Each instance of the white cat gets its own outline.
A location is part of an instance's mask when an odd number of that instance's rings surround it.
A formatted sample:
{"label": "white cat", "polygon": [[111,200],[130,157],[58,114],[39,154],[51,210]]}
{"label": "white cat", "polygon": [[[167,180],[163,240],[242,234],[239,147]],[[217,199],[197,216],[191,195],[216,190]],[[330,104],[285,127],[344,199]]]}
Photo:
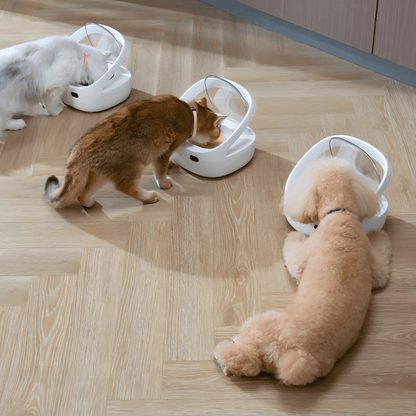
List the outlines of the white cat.
{"label": "white cat", "polygon": [[0,50],[0,138],[3,130],[18,130],[24,128],[26,125],[23,119],[13,119],[12,117],[18,115],[35,115],[39,114],[54,115],[60,114],[64,106],[61,97],[70,84],[78,84],[87,85],[96,81],[108,70],[107,59],[111,53],[75,41],[66,36],[51,36]]}

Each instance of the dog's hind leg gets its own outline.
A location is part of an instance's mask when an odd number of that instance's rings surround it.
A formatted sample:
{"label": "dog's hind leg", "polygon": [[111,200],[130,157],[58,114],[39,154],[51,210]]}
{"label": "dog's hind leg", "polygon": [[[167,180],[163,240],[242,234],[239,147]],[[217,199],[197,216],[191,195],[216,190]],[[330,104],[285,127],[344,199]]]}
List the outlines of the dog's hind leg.
{"label": "dog's hind leg", "polygon": [[299,232],[291,232],[286,238],[283,249],[283,253],[285,261],[285,264],[289,272],[297,281],[299,283],[301,276],[306,265],[306,261],[305,248],[304,244],[305,236]]}
{"label": "dog's hind leg", "polygon": [[275,376],[281,380],[286,385],[305,385],[312,382],[317,378],[327,374],[321,374],[319,362],[313,355],[308,353],[301,349],[296,350],[289,350],[283,353],[279,358],[277,364],[277,368]]}
{"label": "dog's hind leg", "polygon": [[391,245],[390,240],[387,234],[383,231],[374,231],[370,233],[369,232],[368,237],[370,241],[370,250],[373,261],[372,266],[373,277],[372,284],[372,288],[380,288],[384,287],[387,283],[390,273]]}

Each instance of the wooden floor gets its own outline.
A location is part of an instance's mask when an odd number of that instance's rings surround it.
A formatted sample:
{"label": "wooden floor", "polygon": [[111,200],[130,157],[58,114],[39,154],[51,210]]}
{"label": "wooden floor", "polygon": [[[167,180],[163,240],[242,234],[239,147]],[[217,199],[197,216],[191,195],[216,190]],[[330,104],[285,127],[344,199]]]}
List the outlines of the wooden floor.
{"label": "wooden floor", "polygon": [[[63,175],[70,146],[87,130],[115,110],[91,115],[68,108],[59,116],[30,118],[26,130],[7,133],[0,157],[0,415],[106,416],[291,415],[416,415],[416,90],[310,47],[292,41],[235,18],[197,0],[72,1],[68,0],[0,0],[0,48],[52,34],[69,35],[89,20],[109,25],[123,33],[132,45],[126,65],[132,73],[134,90],[128,102],[160,93],[182,94],[190,85],[209,74],[224,76],[244,85],[256,99],[258,108],[251,126],[257,134],[257,148],[252,162],[237,173],[215,180],[194,176],[175,166],[170,170],[175,184],[156,205],[144,206],[109,187],[100,190],[95,207],[87,212],[78,207],[57,212],[44,201],[44,181],[49,174]],[[297,289],[283,265],[282,244],[290,229],[279,207],[285,182],[295,162],[316,142],[331,134],[349,134],[369,142],[381,150],[392,164],[394,176],[385,194],[391,207],[385,228],[393,243],[392,273],[388,287],[375,293],[360,340],[326,378],[304,388],[286,387],[267,375],[251,379],[228,379],[212,359],[215,343],[234,336],[246,318],[263,311],[282,308]],[[146,189],[157,188],[149,170],[143,181]]]}

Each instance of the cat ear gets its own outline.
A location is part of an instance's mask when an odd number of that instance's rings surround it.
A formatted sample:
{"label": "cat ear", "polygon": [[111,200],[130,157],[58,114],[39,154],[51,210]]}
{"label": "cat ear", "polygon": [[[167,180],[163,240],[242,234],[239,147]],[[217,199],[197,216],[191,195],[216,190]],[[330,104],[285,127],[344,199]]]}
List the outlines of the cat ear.
{"label": "cat ear", "polygon": [[197,101],[197,103],[205,107],[209,106],[207,105],[207,101],[206,97],[204,97],[202,98],[201,99]]}
{"label": "cat ear", "polygon": [[216,127],[218,126],[221,121],[227,117],[228,116],[217,116],[219,117],[215,120],[214,125]]}

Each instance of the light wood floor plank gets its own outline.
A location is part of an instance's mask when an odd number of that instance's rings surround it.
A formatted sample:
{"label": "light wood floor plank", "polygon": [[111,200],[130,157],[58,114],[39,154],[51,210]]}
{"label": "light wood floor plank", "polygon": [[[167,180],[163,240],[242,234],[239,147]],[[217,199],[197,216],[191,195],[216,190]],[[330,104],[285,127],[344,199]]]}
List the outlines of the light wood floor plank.
{"label": "light wood floor plank", "polygon": [[29,176],[32,174],[42,143],[46,130],[50,125],[49,123],[53,124],[53,119],[50,120],[45,117],[41,117],[33,118],[25,117],[26,121],[28,127],[24,130],[8,132],[7,139],[3,145],[0,155],[0,175],[8,175],[6,176],[21,175]]}
{"label": "light wood floor plank", "polygon": [[[410,168],[409,157],[410,155],[405,152],[397,151],[402,147],[402,143],[398,140],[399,130],[395,133],[391,121],[398,122],[392,117],[388,118],[387,114],[385,97],[368,97],[358,100],[354,96],[353,103],[357,117],[361,122],[357,124],[361,126],[360,135],[367,141],[374,144],[385,156],[393,166],[395,166],[396,171],[384,195],[389,201],[391,208],[411,208],[415,206],[416,200],[416,190],[412,182],[412,169]],[[415,137],[413,132],[413,142]],[[364,119],[367,122],[363,123]]]}
{"label": "light wood floor plank", "polygon": [[192,67],[191,82],[189,85],[209,75],[222,75],[224,65],[222,51],[222,37],[223,26],[222,22],[205,16],[196,16],[194,20],[192,42],[192,47],[193,51],[192,58]]}
{"label": "light wood floor plank", "polygon": [[167,283],[168,296],[167,313],[165,360],[206,360],[212,357],[214,334],[213,322],[214,310],[213,306],[214,282],[218,277],[213,272],[214,250],[212,237],[214,230],[214,210],[212,197],[198,197],[177,199],[174,204],[174,209],[172,217],[172,249],[170,261],[170,271]]}
{"label": "light wood floor plank", "polygon": [[270,376],[258,376],[255,383],[249,378],[239,378],[225,377],[221,369],[214,361],[186,362],[166,362],[164,368],[163,399],[190,400],[195,397],[207,399],[227,399],[242,400],[254,398],[258,399],[275,400],[276,406],[283,401],[287,403],[298,401],[301,396],[304,407],[311,407],[318,397],[324,395],[326,399],[337,399],[376,400],[382,397],[386,399],[414,399],[415,365],[406,360],[397,360],[393,363],[375,359],[362,361],[344,359],[337,364],[328,376],[310,386],[302,387],[288,387],[280,384],[277,380]]}
{"label": "light wood floor plank", "polygon": [[[67,343],[71,341],[66,337],[70,322],[69,318],[76,289],[75,277],[42,277],[32,284],[29,299],[24,309],[19,336],[14,347],[15,351],[12,359],[11,366],[4,389],[0,409],[1,413],[6,415],[23,414],[32,409],[39,413],[50,414],[53,409],[61,408],[71,394],[71,389],[65,391],[63,396],[56,394],[62,387],[63,379],[68,376],[67,371],[72,372],[68,362]],[[76,370],[77,366],[73,366],[72,371]]]}
{"label": "light wood floor plank", "polygon": [[301,81],[292,83],[280,82],[264,82],[260,80],[257,82],[247,82],[243,84],[247,90],[252,91],[255,98],[291,97],[295,98],[304,97],[320,97],[341,96],[345,97],[358,96],[378,96],[383,95],[384,91],[380,81],[376,80],[342,81],[327,81],[323,82],[307,81]]}
{"label": "light wood floor plank", "polygon": [[[68,402],[60,401],[61,407],[67,406],[66,413],[71,414],[101,414],[105,413],[111,374],[111,367],[115,342],[117,311],[121,301],[121,289],[125,273],[125,251],[118,249],[102,249],[85,249],[74,300],[71,311],[69,333],[73,334],[68,341],[68,349],[67,356],[74,360],[68,363],[73,370],[68,372],[65,383],[62,387],[62,391],[69,391]],[[64,410],[56,413],[65,414]]]}
{"label": "light wood floor plank", "polygon": [[122,402],[118,401],[109,401],[106,416],[160,416],[168,414],[174,416],[232,416],[237,414],[243,416],[300,416],[306,414],[313,416],[339,416],[343,415],[353,416],[365,414],[370,414],[376,416],[389,416],[395,413],[407,416],[413,416],[415,408],[413,400],[378,399],[369,401],[365,400],[343,400],[319,398],[311,405],[304,405],[299,401],[293,400],[292,404],[286,401],[278,402],[271,400],[262,400],[254,398],[241,400],[210,398],[212,399],[192,400],[184,402],[180,400],[170,400],[148,401],[143,400]]}
{"label": "light wood floor plank", "polygon": [[256,66],[255,60],[257,33],[257,27],[248,23],[236,18],[233,18],[228,21],[224,21],[223,26],[222,41],[223,45],[224,65],[224,75],[227,79],[226,72],[226,67],[238,67],[251,68]]}
{"label": "light wood floor plank", "polygon": [[350,97],[332,97],[306,97],[298,98],[286,97],[283,101],[269,98],[260,99],[257,104],[256,115],[278,116],[285,115],[290,116],[294,114],[308,116],[326,114],[333,114],[354,113],[354,109],[352,101]]}
{"label": "light wood floor plank", "polygon": [[14,371],[12,363],[16,349],[16,345],[19,339],[19,333],[23,315],[23,307],[10,307],[6,306],[4,307],[0,307],[0,408],[3,401],[3,393],[6,385],[9,381],[9,374]]}
{"label": "light wood floor plank", "polygon": [[[255,209],[256,205],[253,179],[252,164],[237,174],[233,174],[226,179],[219,179],[214,185],[214,266],[215,288],[214,292],[215,318],[215,325],[240,325],[250,316],[260,311],[260,276],[258,254],[257,231]],[[251,255],[256,252],[256,256]]]}
{"label": "light wood floor plank", "polygon": [[265,115],[256,115],[249,126],[259,134],[264,133],[264,134],[277,133],[298,133],[321,132],[321,123],[318,116],[310,115],[305,116],[300,114],[293,114],[291,115],[276,115],[272,117]]}
{"label": "light wood floor plank", "polygon": [[[71,249],[83,247],[109,247],[114,246],[125,248],[131,224],[128,222],[98,222],[94,223],[82,222],[77,221],[72,224],[71,223],[62,221],[55,226],[53,232],[49,231],[47,223],[0,223],[0,249],[13,248],[11,249],[32,248],[71,248]],[[61,238],[64,234],[65,238]]]}
{"label": "light wood floor plank", "polygon": [[415,250],[414,250],[416,238],[416,216],[413,209],[409,210],[399,210],[391,209],[386,221],[385,229],[391,237],[392,244],[395,248],[393,253],[391,267],[391,276],[388,288],[392,290],[407,288],[412,291],[415,289],[416,265]]}
{"label": "light wood floor plank", "polygon": [[[414,156],[414,150],[416,122],[413,116],[416,106],[416,97],[414,93],[414,88],[408,86],[396,81],[385,78],[382,82],[385,89],[385,112],[396,134],[397,139],[407,155]],[[416,176],[416,165],[414,157],[408,157],[408,163],[413,175]]]}
{"label": "light wood floor plank", "polygon": [[0,249],[0,276],[30,276],[34,275],[39,276],[43,275],[48,276],[52,275],[57,276],[74,275],[78,273],[80,264],[82,249],[77,247],[73,248],[60,248],[54,247],[53,250],[46,248],[19,248]]}
{"label": "light wood floor plank", "polygon": [[26,302],[28,298],[30,284],[32,280],[33,276],[0,276],[0,306],[23,306]]}
{"label": "light wood floor plank", "polygon": [[260,132],[256,137],[256,150],[260,150],[268,153],[269,154],[281,157],[282,159],[289,160],[289,153],[287,135],[283,133],[266,133]]}
{"label": "light wood floor plank", "polygon": [[289,155],[290,161],[296,164],[300,159],[310,148],[321,140],[327,136],[323,136],[321,130],[316,130],[316,132],[300,133],[292,133],[288,134],[289,146]]}
{"label": "light wood floor plank", "polygon": [[[194,27],[193,20],[190,18],[185,20],[170,22],[166,24],[163,41],[164,41],[160,57],[160,65],[158,73],[157,90],[157,94],[172,94],[180,96],[191,86],[192,56],[192,43]],[[172,73],[180,73],[181,77],[173,77]]]}
{"label": "light wood floor plank", "polygon": [[125,273],[121,282],[120,301],[117,313],[115,339],[111,362],[111,378],[108,397],[114,400],[159,399],[161,395],[161,383],[165,343],[164,339],[167,317],[168,302],[167,283],[170,274],[169,267],[172,240],[170,222],[146,222],[144,223],[135,223],[129,237],[125,265]]}
{"label": "light wood floor plank", "polygon": [[96,205],[90,209],[86,210],[82,208],[79,204],[73,207],[69,207],[61,210],[55,210],[44,198],[40,200],[28,199],[19,199],[18,206],[15,199],[0,199],[0,222],[9,223],[16,221],[16,210],[19,210],[21,216],[28,223],[40,223],[61,222],[64,217],[67,221],[78,222],[87,222],[124,221],[170,220],[172,208],[172,197],[165,194],[162,198],[156,205],[152,206],[144,204],[132,198],[117,197],[113,198],[101,197],[98,194],[96,198]]}
{"label": "light wood floor plank", "polygon": [[238,83],[252,82],[256,82],[260,81],[264,82],[318,81],[343,80],[345,81],[382,78],[379,74],[345,61],[344,60],[337,64],[302,66],[297,66],[294,71],[293,66],[282,66],[258,67],[254,70],[249,67],[228,67],[224,68],[224,76]]}
{"label": "light wood floor plank", "polygon": [[[143,33],[135,33],[137,37],[132,39],[130,43],[130,50],[128,60],[125,64],[130,70],[132,72],[140,74],[142,76],[132,79],[132,87],[139,90],[144,91],[155,96],[157,93],[157,87],[161,56],[162,46],[162,41],[164,34],[163,27],[160,25],[159,30],[155,31],[149,30],[151,27],[143,28]],[[150,66],[156,69],[153,71],[149,71],[146,69]]]}
{"label": "light wood floor plank", "polygon": [[[251,163],[253,175],[254,200],[255,212],[263,215],[255,215],[255,228],[257,232],[257,257],[260,270],[261,293],[276,291],[287,292],[294,292],[296,287],[293,280],[282,266],[284,262],[282,250],[285,237],[291,229],[281,211],[281,201],[287,177],[291,170],[291,165],[288,161],[261,151],[256,151],[255,155]],[[263,208],[265,205],[271,208],[266,212]],[[273,175],[269,174],[273,171]]]}

